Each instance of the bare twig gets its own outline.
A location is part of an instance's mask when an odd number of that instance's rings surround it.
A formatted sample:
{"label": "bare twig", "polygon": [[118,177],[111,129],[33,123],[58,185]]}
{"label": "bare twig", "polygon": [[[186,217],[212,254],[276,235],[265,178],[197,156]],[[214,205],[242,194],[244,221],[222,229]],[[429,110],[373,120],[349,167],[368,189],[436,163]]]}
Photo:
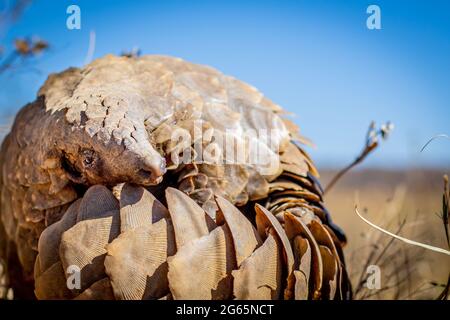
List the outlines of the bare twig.
{"label": "bare twig", "polygon": [[[450,190],[448,184],[449,184],[449,180],[447,175],[444,175],[444,183],[443,202],[443,206],[442,219],[445,231],[447,242],[449,248],[450,250],[449,229],[449,224],[450,206],[449,204],[450,200]],[[450,271],[449,274],[446,285],[445,285],[444,289],[441,293],[437,298],[439,300],[447,300],[449,296],[450,292]]]}
{"label": "bare twig", "polygon": [[450,272],[448,278],[448,279],[443,291],[440,294],[437,298],[437,300],[447,300],[449,296],[450,292]]}
{"label": "bare twig", "polygon": [[[380,252],[376,258],[374,258],[377,252],[378,247],[375,247],[375,249],[371,251],[362,270],[358,281],[357,286],[355,289],[355,295],[357,295],[363,288],[364,283],[367,281],[368,275],[366,274],[366,270],[369,265],[374,264],[372,265],[377,265],[391,246],[393,244],[394,240],[395,239],[391,238],[388,243],[384,246],[382,251]],[[399,226],[397,232],[395,233],[399,233],[403,228],[406,222],[406,220],[404,220]]]}
{"label": "bare twig", "polygon": [[0,74],[4,72],[13,66],[14,62],[19,58],[23,58],[24,59],[36,56],[47,50],[49,46],[47,42],[37,38],[32,39],[16,39],[14,44],[15,48],[0,64]]}
{"label": "bare twig", "polygon": [[139,47],[136,46],[132,48],[131,51],[122,51],[121,56],[127,57],[130,58],[135,58],[140,56],[141,55],[141,51]]}
{"label": "bare twig", "polygon": [[4,59],[0,65],[0,74],[10,68],[16,59],[20,57],[20,55],[15,51],[13,51]]}
{"label": "bare twig", "polygon": [[[34,57],[47,50],[49,46],[46,41],[36,38],[17,38],[14,42],[14,48],[9,53],[5,52],[5,47],[0,47],[0,58],[3,58],[3,61],[0,61],[0,75],[13,67],[17,60],[21,59],[22,63],[32,57]],[[20,18],[25,9],[31,2],[30,0],[15,0],[17,1],[12,1],[6,5],[4,11],[0,12],[0,37],[4,36],[10,26]]]}
{"label": "bare twig", "polygon": [[375,122],[372,121],[368,129],[366,136],[365,145],[361,152],[354,161],[345,167],[336,174],[324,189],[324,195],[336,184],[338,180],[354,167],[360,163],[373,151],[374,151],[379,144],[378,137],[380,137],[383,139],[387,139],[388,135],[390,134],[394,127],[392,123],[388,122],[382,125],[379,130],[376,129]]}
{"label": "bare twig", "polygon": [[[414,297],[415,297],[420,293],[424,293],[422,292],[428,291],[435,288],[435,286],[434,285],[429,283],[430,282],[424,282],[421,284],[413,291],[407,295],[403,297],[402,296],[402,300],[408,299]],[[430,286],[423,288],[427,283]]]}
{"label": "bare twig", "polygon": [[355,205],[355,211],[360,218],[365,222],[374,228],[392,237],[402,241],[408,244],[424,248],[428,250],[444,254],[450,256],[450,251],[437,247],[425,244],[415,241],[399,236],[380,227],[371,222],[362,216],[359,212],[357,207]]}
{"label": "bare twig", "polygon": [[434,136],[429,140],[427,141],[425,145],[421,148],[420,152],[423,152],[426,147],[433,141],[436,139],[441,138],[445,138],[450,140],[450,136],[449,136],[445,134],[439,134]]}
{"label": "bare twig", "polygon": [[450,249],[449,225],[450,207],[450,190],[448,184],[449,184],[449,180],[447,175],[444,175],[444,183],[443,202],[442,219],[446,237],[448,246]]}
{"label": "bare twig", "polygon": [[11,5],[6,7],[4,11],[0,13],[0,32],[6,32],[7,26],[13,24],[22,14],[25,9],[31,2],[31,0],[15,0],[17,1],[13,1]]}

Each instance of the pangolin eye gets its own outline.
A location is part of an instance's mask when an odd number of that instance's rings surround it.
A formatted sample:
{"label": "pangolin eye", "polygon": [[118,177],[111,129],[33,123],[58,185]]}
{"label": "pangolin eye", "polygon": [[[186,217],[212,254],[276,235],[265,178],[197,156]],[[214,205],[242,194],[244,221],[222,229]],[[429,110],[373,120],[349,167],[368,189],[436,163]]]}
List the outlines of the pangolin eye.
{"label": "pangolin eye", "polygon": [[83,160],[83,164],[88,166],[93,164],[94,163],[96,159],[96,155],[94,151],[92,150],[84,150],[82,153]]}

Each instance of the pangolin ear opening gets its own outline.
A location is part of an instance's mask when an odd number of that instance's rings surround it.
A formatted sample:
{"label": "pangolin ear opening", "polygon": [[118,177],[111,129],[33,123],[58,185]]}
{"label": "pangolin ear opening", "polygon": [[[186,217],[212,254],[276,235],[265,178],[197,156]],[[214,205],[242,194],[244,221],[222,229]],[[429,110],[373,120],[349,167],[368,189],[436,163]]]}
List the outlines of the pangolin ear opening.
{"label": "pangolin ear opening", "polygon": [[64,169],[69,180],[70,180],[75,183],[79,184],[83,184],[86,182],[86,178],[83,175],[69,159],[66,154],[63,154],[61,158],[61,165],[63,169]]}

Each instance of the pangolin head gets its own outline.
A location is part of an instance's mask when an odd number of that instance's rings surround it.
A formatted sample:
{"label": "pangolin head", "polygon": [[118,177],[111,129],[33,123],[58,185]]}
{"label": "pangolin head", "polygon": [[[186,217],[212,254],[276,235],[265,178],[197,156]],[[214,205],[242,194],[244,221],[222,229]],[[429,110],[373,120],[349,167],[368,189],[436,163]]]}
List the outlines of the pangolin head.
{"label": "pangolin head", "polygon": [[64,139],[59,139],[57,143],[57,147],[60,152],[62,167],[66,172],[67,177],[72,181],[78,184],[92,185],[96,184],[113,185],[123,182],[128,182],[145,186],[154,185],[160,183],[165,172],[165,160],[153,147],[146,138],[123,138],[120,142],[110,136],[107,140],[104,134],[106,129],[102,128],[92,136],[86,131],[84,126],[74,125],[70,125]]}
{"label": "pangolin head", "polygon": [[[63,168],[69,179],[76,183],[88,185],[98,184],[111,185],[123,182],[128,182],[146,186],[158,184],[166,171],[165,159],[151,143],[151,127],[148,123],[158,114],[141,90],[136,90],[128,69],[119,71],[115,68],[123,67],[122,58],[112,57],[113,61],[103,58],[83,69],[72,68],[58,74],[51,75],[39,92],[45,102],[45,110],[50,116],[51,126],[55,128],[53,133],[64,135],[63,137],[56,136],[53,140]],[[145,79],[134,79],[145,86]]]}

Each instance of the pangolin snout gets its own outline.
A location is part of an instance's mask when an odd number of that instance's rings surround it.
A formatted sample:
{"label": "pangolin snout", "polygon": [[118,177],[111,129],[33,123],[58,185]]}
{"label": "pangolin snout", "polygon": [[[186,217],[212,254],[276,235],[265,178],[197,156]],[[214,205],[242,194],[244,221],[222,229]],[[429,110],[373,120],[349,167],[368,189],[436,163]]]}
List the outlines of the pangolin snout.
{"label": "pangolin snout", "polygon": [[158,184],[163,180],[163,176],[166,172],[166,166],[165,159],[161,157],[158,161],[154,160],[150,162],[146,161],[144,162],[142,167],[137,171],[138,179],[142,185],[153,185]]}

